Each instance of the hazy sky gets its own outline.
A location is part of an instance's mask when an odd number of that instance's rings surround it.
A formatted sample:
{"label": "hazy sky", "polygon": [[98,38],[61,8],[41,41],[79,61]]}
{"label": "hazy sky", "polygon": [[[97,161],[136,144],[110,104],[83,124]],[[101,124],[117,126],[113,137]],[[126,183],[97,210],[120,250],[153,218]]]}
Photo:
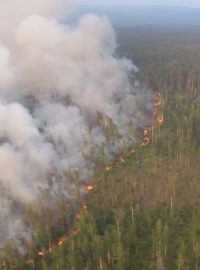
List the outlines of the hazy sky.
{"label": "hazy sky", "polygon": [[196,7],[200,7],[200,0],[106,0],[74,0],[81,4],[104,4],[108,5],[110,4],[119,5],[123,4],[134,5],[149,5],[153,4],[160,5],[170,5],[183,6]]}

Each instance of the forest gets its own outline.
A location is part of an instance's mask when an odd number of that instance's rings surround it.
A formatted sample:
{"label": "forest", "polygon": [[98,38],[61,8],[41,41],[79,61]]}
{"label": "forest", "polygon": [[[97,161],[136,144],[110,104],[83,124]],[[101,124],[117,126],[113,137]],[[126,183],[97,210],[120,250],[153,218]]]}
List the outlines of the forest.
{"label": "forest", "polygon": [[1,269],[34,270],[196,270],[200,269],[200,176],[199,172],[200,154],[200,30],[196,28],[177,28],[133,27],[116,29],[119,47],[116,54],[132,59],[140,70],[137,75],[141,85],[151,90],[155,111],[150,117],[151,123],[141,131],[136,131],[138,135],[138,141],[134,146],[128,147],[118,156],[113,164],[108,164],[103,153],[98,158],[98,165],[93,173],[95,181],[87,186],[88,193],[84,198],[80,195],[81,189],[78,173],[67,181],[75,181],[77,200],[76,204],[67,203],[65,199],[59,195],[51,200],[56,200],[57,209],[53,211],[45,203],[45,197],[49,197],[48,191],[43,191],[40,210],[29,205],[26,210],[26,219],[30,220],[35,232],[33,240],[25,251],[21,252],[12,241],[8,241],[0,250]]}

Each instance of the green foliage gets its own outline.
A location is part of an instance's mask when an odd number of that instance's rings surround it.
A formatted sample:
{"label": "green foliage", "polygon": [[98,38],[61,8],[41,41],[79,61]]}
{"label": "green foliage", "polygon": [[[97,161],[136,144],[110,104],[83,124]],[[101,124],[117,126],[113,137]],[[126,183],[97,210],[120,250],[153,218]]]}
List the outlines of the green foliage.
{"label": "green foliage", "polygon": [[[124,152],[123,156],[126,162],[116,166],[108,172],[104,171],[105,159],[103,151],[99,156],[99,170],[94,173],[97,179],[101,178],[94,192],[89,194],[86,199],[87,211],[80,210],[80,219],[75,220],[67,213],[72,213],[62,196],[58,196],[59,206],[54,212],[48,210],[44,217],[40,211],[31,208],[27,210],[28,216],[35,229],[35,240],[29,248],[28,258],[32,258],[35,263],[27,265],[12,244],[8,243],[2,251],[0,256],[5,269],[64,270],[183,270],[200,270],[200,184],[199,173],[200,151],[200,65],[199,38],[189,40],[185,36],[181,36],[182,30],[178,30],[180,35],[179,40],[173,31],[158,30],[147,35],[147,30],[130,30],[120,31],[121,43],[120,54],[134,57],[141,68],[143,76],[140,80],[150,82],[152,87],[162,93],[162,110],[164,114],[164,124],[148,134],[153,144],[143,147],[136,145],[136,153]],[[118,135],[114,123],[103,115],[99,115],[99,120],[108,138],[113,139]],[[49,244],[53,244],[57,242],[58,237],[67,233],[64,245],[54,248],[52,252],[43,257],[39,257],[35,254],[41,249],[46,251]],[[44,210],[46,205],[41,205]],[[126,42],[122,41],[123,37]]]}

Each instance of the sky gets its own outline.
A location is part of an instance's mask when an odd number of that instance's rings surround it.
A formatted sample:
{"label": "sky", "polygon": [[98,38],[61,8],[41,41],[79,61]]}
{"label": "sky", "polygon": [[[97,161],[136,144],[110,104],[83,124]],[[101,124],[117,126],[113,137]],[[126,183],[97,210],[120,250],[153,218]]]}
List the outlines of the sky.
{"label": "sky", "polygon": [[200,8],[200,0],[106,0],[77,0],[75,1],[79,4],[90,4],[117,5],[125,5],[123,4],[130,5],[166,5],[185,6],[195,8]]}

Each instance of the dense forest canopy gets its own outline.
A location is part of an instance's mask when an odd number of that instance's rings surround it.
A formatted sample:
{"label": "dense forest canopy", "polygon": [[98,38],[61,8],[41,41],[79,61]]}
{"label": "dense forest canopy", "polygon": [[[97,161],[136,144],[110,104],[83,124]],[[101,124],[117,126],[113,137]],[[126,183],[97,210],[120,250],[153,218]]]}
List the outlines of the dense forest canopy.
{"label": "dense forest canopy", "polygon": [[[200,30],[196,28],[177,29],[161,28],[139,28],[121,28],[117,30],[119,46],[118,55],[131,58],[140,68],[138,75],[141,83],[151,88],[160,104],[156,110],[156,114],[164,115],[164,122],[157,125],[155,129],[148,128],[144,135],[150,140],[142,146],[138,143],[133,148],[124,150],[121,157],[116,158],[114,165],[110,164],[105,167],[106,162],[103,153],[99,158],[99,166],[94,172],[96,186],[92,185],[88,188],[89,192],[85,200],[80,197],[79,204],[79,210],[69,211],[69,207],[62,198],[58,198],[59,206],[56,213],[47,212],[44,216],[36,209],[27,209],[27,218],[31,219],[36,229],[35,238],[28,248],[24,258],[10,241],[2,248],[0,253],[2,269],[69,270],[172,270],[200,270],[200,181],[199,174],[200,150]],[[77,175],[77,196],[79,196],[80,189]],[[142,144],[143,134],[139,132],[139,136]],[[156,115],[151,119],[154,126]],[[73,212],[75,216],[68,214]]]}

